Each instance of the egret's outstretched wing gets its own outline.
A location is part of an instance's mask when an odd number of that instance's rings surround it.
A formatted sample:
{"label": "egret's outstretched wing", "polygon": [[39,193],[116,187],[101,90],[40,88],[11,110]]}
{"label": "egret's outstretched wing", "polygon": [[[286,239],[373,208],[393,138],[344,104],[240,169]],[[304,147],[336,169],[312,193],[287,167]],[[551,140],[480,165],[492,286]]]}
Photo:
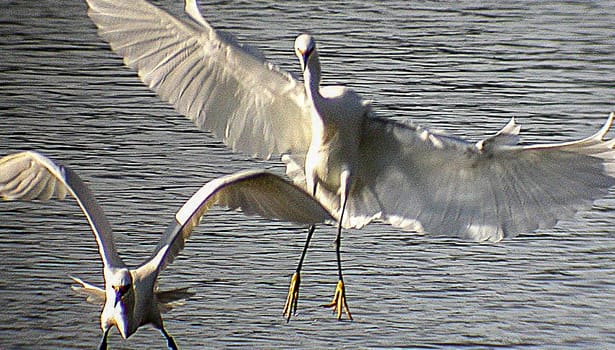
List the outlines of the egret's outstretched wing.
{"label": "egret's outstretched wing", "polygon": [[[615,140],[603,141],[613,121],[612,113],[603,128],[595,134],[583,140],[565,143],[525,146],[518,146],[514,139],[519,130],[513,123],[498,135],[475,144],[452,137],[432,133],[424,129],[380,119],[370,119],[364,128],[360,147],[361,161],[350,196],[344,226],[361,227],[375,219],[380,219],[399,227],[432,234],[465,237],[477,240],[497,240],[520,233],[553,226],[560,219],[568,217],[607,193],[609,188],[615,184]],[[318,193],[320,202],[334,213],[339,209],[339,196],[322,191]],[[291,163],[288,169],[291,176],[299,173],[297,163]],[[302,181],[299,175],[295,175],[295,181]]]}
{"label": "egret's outstretched wing", "polygon": [[105,266],[116,267],[124,267],[123,263],[116,251],[110,225],[102,209],[98,204],[90,190],[76,174],[68,168],[57,164],[42,154],[31,151],[27,151],[6,156],[0,159],[0,197],[6,200],[47,200],[52,198],[63,199],[68,192],[75,198],[91,227],[98,244],[100,254]]}
{"label": "egret's outstretched wing", "polygon": [[154,251],[150,267],[170,264],[184,246],[192,231],[210,207],[217,205],[235,209],[240,209],[246,214],[259,216],[270,219],[275,219],[305,224],[314,224],[334,221],[330,213],[313,198],[303,190],[278,176],[263,170],[248,170],[215,179],[207,183],[188,200],[175,215],[175,219],[168,228],[165,234]]}
{"label": "egret's outstretched wing", "polygon": [[202,18],[193,0],[186,1],[186,18],[177,18],[144,0],[87,0],[90,18],[98,27],[100,36],[109,42],[112,49],[122,56],[126,65],[137,70],[140,78],[164,100],[170,102],[181,113],[195,122],[198,127],[212,132],[234,149],[256,156],[267,158],[274,153],[306,153],[311,139],[310,119],[308,103],[303,86],[288,75],[262,60],[259,56],[241,46],[229,35],[216,31]]}

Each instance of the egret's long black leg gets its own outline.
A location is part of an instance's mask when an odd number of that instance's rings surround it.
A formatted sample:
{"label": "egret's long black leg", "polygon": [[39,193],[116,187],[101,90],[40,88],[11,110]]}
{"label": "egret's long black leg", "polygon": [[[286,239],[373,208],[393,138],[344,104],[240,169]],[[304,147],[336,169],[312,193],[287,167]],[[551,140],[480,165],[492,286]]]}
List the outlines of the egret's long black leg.
{"label": "egret's long black leg", "polygon": [[161,327],[160,330],[163,335],[166,339],[167,341],[167,345],[170,350],[178,350],[178,347],[173,338],[164,328],[165,327]]}
{"label": "egret's long black leg", "polygon": [[107,350],[108,346],[107,345],[107,340],[108,334],[111,328],[112,327],[108,327],[104,332],[98,348],[100,350]]}
{"label": "egret's long black leg", "polygon": [[302,267],[304,259],[307,253],[311,239],[316,227],[315,225],[311,225],[308,232],[304,247],[299,261],[297,267],[296,272],[300,271]]}
{"label": "egret's long black leg", "polygon": [[[290,284],[287,299],[283,311],[283,315],[287,318],[287,322],[290,320],[291,316],[296,313],[299,296],[300,276],[301,269],[310,244],[311,239],[313,234],[315,230],[315,225],[311,225],[309,228],[304,247],[295,272],[292,276]],[[316,185],[314,185],[313,196],[315,196],[316,192]]]}
{"label": "egret's long black leg", "polygon": [[345,286],[344,284],[341,260],[341,242],[343,221],[348,198],[348,190],[350,185],[348,173],[345,175],[346,181],[341,182],[346,185],[342,193],[342,201],[340,217],[338,223],[337,234],[334,242],[336,253],[339,279],[338,281],[333,299],[329,304],[323,305],[325,307],[331,307],[337,314],[337,319],[340,320],[342,315],[342,309],[351,321],[353,319],[346,301]]}
{"label": "egret's long black leg", "polygon": [[295,272],[291,278],[287,299],[284,307],[283,314],[287,318],[287,322],[290,320],[291,316],[295,314],[296,312],[299,296],[300,277],[300,273],[313,233],[315,229],[315,225],[311,225],[309,229],[308,233],[302,253],[298,264]]}

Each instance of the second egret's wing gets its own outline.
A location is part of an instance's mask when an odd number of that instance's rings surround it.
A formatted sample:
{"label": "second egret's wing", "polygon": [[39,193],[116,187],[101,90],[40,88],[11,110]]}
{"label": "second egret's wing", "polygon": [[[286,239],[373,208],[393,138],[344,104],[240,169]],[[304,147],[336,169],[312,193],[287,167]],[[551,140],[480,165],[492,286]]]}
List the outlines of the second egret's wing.
{"label": "second egret's wing", "polygon": [[180,209],[158,245],[154,251],[151,264],[166,266],[171,263],[184,246],[192,231],[210,207],[217,205],[227,207],[231,209],[240,209],[246,214],[259,216],[270,219],[275,219],[305,224],[313,224],[331,222],[335,221],[331,215],[322,205],[303,190],[278,176],[263,170],[248,170],[215,179],[207,183],[190,198]]}
{"label": "second egret's wing", "polygon": [[214,30],[199,13],[194,0],[186,1],[186,18],[177,18],[144,0],[87,0],[90,18],[98,27],[100,36],[109,42],[112,49],[123,57],[126,65],[137,70],[140,78],[164,100],[169,102],[181,113],[195,122],[198,127],[214,133],[232,148],[256,156],[268,158],[274,153],[305,153],[310,143],[311,135],[309,110],[306,106],[308,102],[303,86],[294,79],[266,62],[258,55],[240,45],[230,36]]}
{"label": "second egret's wing", "polygon": [[88,221],[92,229],[98,245],[100,254],[105,266],[118,267],[124,267],[123,263],[116,251],[110,225],[102,209],[98,204],[90,190],[83,182],[78,175],[68,168],[57,164],[42,154],[32,151],[10,154],[0,159],[0,197],[6,200],[48,200],[52,198],[64,199],[68,192],[75,198]]}

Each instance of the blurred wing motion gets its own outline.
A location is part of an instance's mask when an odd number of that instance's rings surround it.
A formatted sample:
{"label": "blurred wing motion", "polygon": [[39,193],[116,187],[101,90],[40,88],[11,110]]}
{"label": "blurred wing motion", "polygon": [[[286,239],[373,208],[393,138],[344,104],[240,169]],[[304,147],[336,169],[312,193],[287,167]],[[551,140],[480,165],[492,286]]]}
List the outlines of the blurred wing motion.
{"label": "blurred wing motion", "polygon": [[[348,205],[352,226],[361,226],[378,217],[396,226],[434,234],[495,241],[520,233],[553,226],[558,220],[572,215],[606,194],[611,186],[615,185],[615,140],[604,141],[615,116],[613,112],[601,130],[586,139],[573,142],[525,146],[517,145],[518,128],[513,121],[498,134],[475,144],[453,137],[435,134],[419,127],[409,126],[373,118],[365,127],[360,148],[362,162]],[[324,205],[329,208],[340,202],[334,197],[322,200]]]}
{"label": "blurred wing motion", "polygon": [[199,189],[181,208],[176,214],[173,222],[168,228],[160,243],[154,251],[154,259],[164,266],[171,263],[184,246],[192,231],[199,223],[203,215],[214,205],[224,206],[233,209],[241,209],[245,214],[256,215],[269,219],[275,219],[305,224],[312,224],[334,222],[333,216],[322,205],[303,190],[278,176],[263,170],[248,170],[215,179],[209,182]]}
{"label": "blurred wing motion", "polygon": [[310,117],[307,99],[303,86],[290,76],[264,61],[262,55],[238,44],[230,34],[215,31],[201,16],[194,0],[186,0],[186,18],[177,18],[144,0],[87,0],[89,7],[88,15],[97,26],[99,35],[110,43],[111,48],[123,57],[126,65],[137,70],[140,78],[164,100],[169,102],[182,114],[193,120],[199,128],[212,132],[234,149],[256,156],[268,158],[274,153],[306,153],[311,139]]}
{"label": "blurred wing motion", "polygon": [[57,164],[42,154],[31,151],[27,151],[6,156],[0,159],[0,196],[5,200],[47,200],[53,198],[64,199],[68,192],[75,198],[91,227],[99,247],[99,252],[105,266],[123,267],[124,264],[117,253],[115,247],[111,227],[102,209],[98,204],[91,192],[76,173],[65,167]]}

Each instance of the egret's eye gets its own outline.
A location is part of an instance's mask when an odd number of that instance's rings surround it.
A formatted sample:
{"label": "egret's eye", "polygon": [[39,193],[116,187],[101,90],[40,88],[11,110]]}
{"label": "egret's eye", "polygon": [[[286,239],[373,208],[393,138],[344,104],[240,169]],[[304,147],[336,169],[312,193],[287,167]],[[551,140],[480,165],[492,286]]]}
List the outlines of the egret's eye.
{"label": "egret's eye", "polygon": [[115,286],[113,287],[118,295],[121,297],[125,295],[130,289],[130,285],[124,285],[120,286]]}

